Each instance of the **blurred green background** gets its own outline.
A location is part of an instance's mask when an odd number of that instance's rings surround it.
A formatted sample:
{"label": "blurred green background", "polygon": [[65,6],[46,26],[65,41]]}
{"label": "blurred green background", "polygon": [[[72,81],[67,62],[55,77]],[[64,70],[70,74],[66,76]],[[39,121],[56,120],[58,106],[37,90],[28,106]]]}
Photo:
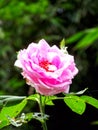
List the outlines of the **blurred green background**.
{"label": "blurred green background", "polygon": [[[79,73],[73,81],[70,91],[78,91],[87,87],[89,88],[86,94],[90,95],[98,99],[98,86],[97,82],[98,82],[97,78],[98,70],[98,0],[0,0],[0,60],[0,95],[25,95],[27,96],[32,93],[30,87],[25,84],[25,82],[20,74],[20,72],[14,65],[17,55],[17,51],[24,48],[28,46],[29,43],[33,42],[37,42],[43,38],[51,45],[55,45],[59,46],[62,39],[65,38],[65,44],[68,48],[69,53],[75,56],[75,60],[78,68],[79,69]],[[49,130],[57,129],[66,128],[67,125],[71,129],[69,125],[70,123],[76,130],[81,129],[81,125],[87,130],[90,128],[98,130],[98,126],[89,125],[91,124],[89,123],[95,120],[98,120],[98,111],[94,109],[87,105],[87,110],[83,116],[78,116],[72,113],[61,101],[54,103],[57,105],[52,108],[47,108],[47,112],[49,112],[52,116],[49,123],[48,121]],[[13,127],[11,126],[3,129],[6,130],[22,130],[20,129],[29,130],[36,130],[36,126],[40,126],[35,121],[31,121],[30,123],[18,128]],[[26,110],[27,110],[32,108],[32,104],[29,104],[31,108],[27,107]],[[52,117],[56,116],[57,120]],[[63,111],[63,114],[59,113],[61,112]],[[65,118],[67,115],[67,119]],[[66,124],[63,122],[67,122]]]}

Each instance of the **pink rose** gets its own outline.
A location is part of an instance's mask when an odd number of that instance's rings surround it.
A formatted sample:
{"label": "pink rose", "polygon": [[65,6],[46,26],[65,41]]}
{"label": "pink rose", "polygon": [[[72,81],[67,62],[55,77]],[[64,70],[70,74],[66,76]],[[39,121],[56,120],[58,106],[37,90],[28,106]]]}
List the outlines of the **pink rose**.
{"label": "pink rose", "polygon": [[74,61],[74,57],[66,53],[65,55],[64,52],[55,45],[51,47],[48,44],[43,38],[42,40],[40,40],[38,44],[34,43],[32,43],[25,49],[19,51],[15,65],[16,66],[22,69],[22,74],[25,79],[26,77],[27,84],[28,84],[35,88],[35,90],[39,93],[43,95],[52,95],[57,94],[63,92],[68,93],[69,91],[70,85],[72,82],[72,80],[74,77],[78,72],[78,70],[75,65]]}

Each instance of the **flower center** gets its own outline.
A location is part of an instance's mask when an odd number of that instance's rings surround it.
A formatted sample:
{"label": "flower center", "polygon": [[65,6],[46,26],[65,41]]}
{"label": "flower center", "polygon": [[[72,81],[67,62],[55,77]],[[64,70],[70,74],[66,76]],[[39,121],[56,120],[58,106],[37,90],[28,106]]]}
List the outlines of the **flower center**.
{"label": "flower center", "polygon": [[53,72],[57,69],[56,66],[53,65],[46,60],[42,61],[39,63],[39,66],[43,68],[44,69],[49,72]]}

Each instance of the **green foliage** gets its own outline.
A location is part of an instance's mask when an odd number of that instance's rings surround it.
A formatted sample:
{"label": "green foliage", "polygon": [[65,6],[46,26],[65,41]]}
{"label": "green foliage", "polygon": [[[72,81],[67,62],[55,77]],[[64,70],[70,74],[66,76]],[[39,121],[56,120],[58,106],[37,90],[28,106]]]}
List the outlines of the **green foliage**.
{"label": "green foliage", "polygon": [[71,95],[73,96],[68,96],[64,98],[64,101],[67,105],[72,111],[77,113],[81,115],[82,114],[84,113],[86,106],[85,102],[83,101],[85,100],[83,100],[77,96],[75,96]]}
{"label": "green foliage", "polygon": [[[55,104],[51,101],[57,99],[57,97],[55,96],[42,96],[42,104],[48,105],[52,106],[50,105],[54,105]],[[39,103],[40,98],[39,94],[35,94],[31,95],[26,99],[36,101]]]}
{"label": "green foliage", "polygon": [[[36,3],[32,3],[28,4],[24,1],[20,1],[20,2],[16,0],[12,1],[14,0],[9,1],[11,2],[5,1],[7,2],[1,1],[1,6],[0,15],[2,19],[7,20],[11,20],[15,19],[14,20],[22,16],[24,16],[25,11],[26,12],[36,14],[40,13],[38,14],[42,14],[44,13],[46,8],[47,8],[48,4],[48,1],[47,0],[45,1],[40,0]],[[43,8],[40,7],[42,6]],[[18,14],[17,12],[18,9]],[[22,17],[21,19],[23,19]]]}
{"label": "green foliage", "polygon": [[16,103],[12,104],[13,103],[8,103],[1,109],[0,116],[0,120],[1,124],[0,122],[0,128],[4,128],[2,127],[6,126],[10,124],[8,117],[13,118],[14,119],[22,110],[25,106],[27,102],[27,101],[25,98],[22,102],[18,103],[14,104]]}
{"label": "green foliage", "polygon": [[90,96],[84,95],[80,97],[87,103],[93,106],[98,109],[98,100]]}
{"label": "green foliage", "polygon": [[[20,114],[23,110],[27,104],[28,101],[31,100],[33,101],[31,102],[37,102],[40,106],[40,95],[38,94],[34,94],[32,95],[28,97],[27,98],[26,96],[24,100],[21,99],[23,99],[24,97],[8,96],[2,96],[0,97],[1,101],[4,101],[5,98],[7,102],[5,104],[1,110],[0,115],[0,129],[6,126],[11,124],[17,127],[21,126],[22,124],[27,123],[32,119],[35,119],[41,122],[43,122],[43,118],[44,119],[46,120],[49,116],[45,114],[43,116],[42,113],[38,112],[29,112],[25,114],[26,113],[22,113],[20,117],[19,116]],[[86,108],[86,103],[87,103],[94,107],[98,109],[98,100],[92,97],[85,95],[79,96],[78,97],[76,92],[76,96],[74,92],[74,96],[71,92],[71,94],[68,94],[63,97],[53,96],[41,96],[42,98],[41,97],[42,106],[47,105],[54,105],[53,100],[63,99],[67,106],[74,112],[81,115],[85,112]],[[16,102],[16,100],[21,100],[23,101],[20,102]],[[78,92],[79,95],[84,94],[80,92],[82,91]],[[10,99],[12,100],[9,100]]]}
{"label": "green foliage", "polygon": [[94,107],[98,109],[98,100],[90,96],[85,95],[81,96],[72,95],[68,95],[68,96],[64,98],[64,101],[69,108],[74,112],[76,112],[76,113],[81,115],[82,114],[85,112],[86,107],[86,103],[87,103]]}
{"label": "green foliage", "polygon": [[60,48],[63,49],[65,48],[65,39],[62,39],[61,43],[60,41]]}
{"label": "green foliage", "polygon": [[[20,94],[24,95],[26,92],[24,91],[20,91],[23,89],[18,90],[24,86],[25,86],[25,82],[22,79],[17,71],[14,66],[13,67],[16,57],[16,52],[20,49],[24,47],[29,43],[33,41],[34,42],[38,41],[39,39],[44,38],[50,43],[51,41],[51,44],[57,44],[57,46],[59,46],[59,42],[64,38],[65,38],[65,43],[62,43],[62,46],[66,45],[70,47],[71,45],[72,47],[73,55],[75,51],[79,52],[76,56],[78,55],[79,59],[76,58],[79,65],[81,69],[81,67],[82,63],[79,63],[80,62],[81,58],[81,54],[83,54],[88,55],[84,52],[80,54],[81,49],[86,49],[92,45],[93,45],[92,49],[93,48],[95,47],[96,51],[95,51],[97,58],[98,51],[98,46],[97,44],[95,45],[98,35],[98,31],[96,19],[97,13],[97,4],[98,2],[96,0],[92,2],[92,0],[91,1],[87,0],[88,1],[75,0],[73,3],[71,0],[67,1],[59,0],[54,1],[54,2],[50,0],[39,0],[35,1],[21,0],[22,1],[16,0],[9,0],[11,1],[0,0],[0,54],[0,58],[4,60],[0,60],[0,77],[1,81],[0,84],[1,90],[1,94],[11,93]],[[86,61],[89,64],[87,59],[83,57],[82,59],[83,65]],[[95,24],[91,23],[92,17],[94,17]],[[98,57],[94,62],[98,63]],[[86,67],[85,66],[86,71],[84,72],[88,71]]]}
{"label": "green foliage", "polygon": [[98,125],[98,120],[91,122],[91,125]]}
{"label": "green foliage", "polygon": [[57,99],[57,97],[55,96],[45,96],[47,97],[43,96],[42,98],[42,102],[46,104],[47,105],[51,105],[49,106],[54,105],[53,100]]}
{"label": "green foliage", "polygon": [[87,29],[85,30],[77,33],[71,37],[66,40],[66,46],[68,44],[72,44],[73,42],[77,42],[74,48],[76,50],[81,49],[85,49],[94,43],[94,41],[98,40],[98,27],[95,28],[89,29]]}

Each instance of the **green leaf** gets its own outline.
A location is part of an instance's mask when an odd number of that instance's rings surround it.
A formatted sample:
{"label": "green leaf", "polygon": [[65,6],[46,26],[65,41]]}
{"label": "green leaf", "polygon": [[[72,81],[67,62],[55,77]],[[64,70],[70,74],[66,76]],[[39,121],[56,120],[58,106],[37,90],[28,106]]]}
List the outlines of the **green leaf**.
{"label": "green leaf", "polygon": [[60,41],[60,48],[63,49],[65,48],[65,39],[62,39],[61,43]]}
{"label": "green leaf", "polygon": [[10,103],[11,102],[7,103],[7,105],[3,107],[0,113],[0,129],[10,124],[9,119],[8,121],[8,117],[15,118],[23,109],[26,105],[27,104],[27,100],[25,98],[22,102],[18,103],[13,103],[12,105],[12,102]]}
{"label": "green leaf", "polygon": [[[56,96],[41,96],[42,98],[42,104],[49,105],[54,105],[53,101],[51,101],[56,99]],[[40,98],[39,94],[32,94],[34,95],[30,95],[30,96],[26,98],[29,100],[37,101],[39,103],[40,102]]]}
{"label": "green leaf", "polygon": [[71,95],[70,96],[66,96],[64,99],[64,101],[69,108],[74,112],[76,112],[76,113],[81,115],[82,114],[83,114],[86,108],[86,103],[85,105],[84,99],[83,101],[80,97]]}
{"label": "green leaf", "polygon": [[36,101],[39,103],[39,94],[32,94],[34,95],[29,95],[31,96],[27,97],[27,100],[31,100]]}
{"label": "green leaf", "polygon": [[25,120],[29,122],[33,117],[33,114],[35,113],[29,113],[25,114],[25,117],[26,115]]}
{"label": "green leaf", "polygon": [[45,97],[45,95],[42,99],[42,101],[44,97],[45,99],[43,100],[45,100],[45,104],[48,105],[54,105],[53,100],[57,99],[57,97],[55,96],[47,96]]}
{"label": "green leaf", "polygon": [[74,49],[77,49],[86,48],[92,44],[93,44],[94,41],[98,39],[98,29],[96,29],[90,32],[81,39],[76,45]]}
{"label": "green leaf", "polygon": [[72,43],[77,41],[84,36],[85,32],[86,31],[83,31],[79,32],[75,34],[67,39],[66,40],[66,44],[72,44]]}
{"label": "green leaf", "polygon": [[78,42],[77,43],[74,48],[75,50],[80,49],[84,49],[93,44],[96,39],[97,41],[98,37],[98,28],[97,27],[95,28],[87,29],[83,31],[77,33],[70,37],[66,39],[66,44],[73,44],[74,42]]}
{"label": "green leaf", "polygon": [[90,96],[82,95],[84,96],[79,97],[87,103],[98,109],[98,100]]}
{"label": "green leaf", "polygon": [[98,125],[98,120],[91,122],[91,125]]}

